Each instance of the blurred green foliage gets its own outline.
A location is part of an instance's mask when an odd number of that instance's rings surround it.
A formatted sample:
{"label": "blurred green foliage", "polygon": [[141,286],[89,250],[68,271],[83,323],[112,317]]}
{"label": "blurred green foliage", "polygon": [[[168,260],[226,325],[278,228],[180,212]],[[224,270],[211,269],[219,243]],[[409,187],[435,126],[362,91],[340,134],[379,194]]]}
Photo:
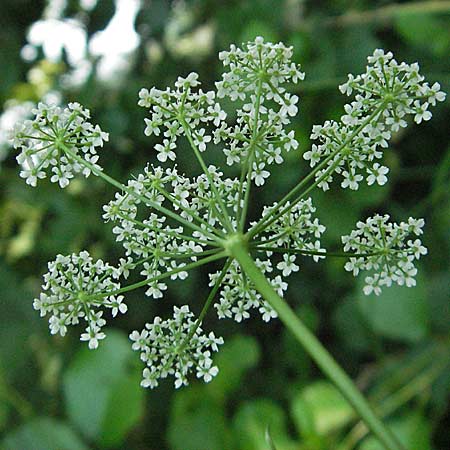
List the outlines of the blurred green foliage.
{"label": "blurred green foliage", "polygon": [[[31,305],[47,262],[56,255],[86,248],[95,256],[115,261],[121,254],[101,216],[101,206],[113,196],[113,190],[94,179],[76,181],[65,193],[44,182],[39,190],[27,187],[19,177],[13,155],[0,143],[0,271],[0,448],[7,450],[157,449],[192,450],[325,450],[381,450],[334,387],[320,375],[307,356],[276,320],[268,325],[255,318],[240,325],[207,317],[207,325],[225,338],[226,344],[217,357],[220,373],[208,386],[197,382],[175,393],[169,382],[153,393],[139,388],[140,366],[128,343],[127,333],[155,315],[166,315],[173,304],[189,304],[198,313],[207,294],[206,274],[199,272],[182,283],[176,282],[163,302],[149,301],[139,291],[129,295],[130,313],[115,322],[116,328],[96,352],[88,351],[73,332],[63,339],[49,336],[45,321],[36,317]],[[220,75],[217,51],[259,35],[290,44],[308,77],[298,88],[301,104],[295,128],[302,147],[291,155],[254,202],[254,214],[287,191],[308,170],[300,155],[308,148],[311,125],[340,116],[344,100],[336,88],[349,72],[359,73],[375,46],[392,50],[398,60],[419,61],[428,80],[437,81],[450,93],[450,6],[448,1],[399,2],[358,0],[349,1],[255,0],[142,1],[133,24],[140,40],[108,79],[102,76],[102,57],[86,51],[84,58],[91,66],[79,83],[68,83],[68,76],[83,63],[72,63],[66,50],[53,60],[40,46],[31,47],[26,33],[38,20],[76,20],[86,32],[86,47],[113,19],[116,2],[2,0],[0,17],[0,103],[6,111],[15,102],[33,101],[58,92],[63,102],[76,100],[91,109],[96,121],[111,134],[111,142],[102,153],[104,169],[123,181],[154,159],[154,139],[143,136],[143,110],[135,105],[140,87],[165,87],[179,76],[196,70],[208,89]],[[338,248],[341,235],[351,230],[355,222],[374,211],[390,213],[397,221],[412,215],[426,217],[425,241],[429,248],[415,289],[387,288],[379,298],[363,296],[357,281],[343,270],[343,262],[332,260],[317,265],[306,260],[290,284],[287,299],[354,378],[409,450],[442,450],[450,448],[450,410],[448,404],[450,381],[449,185],[450,149],[448,138],[449,100],[434,111],[432,121],[399,133],[385,157],[392,172],[388,186],[359,189],[357,193],[334,190],[313,195],[322,221],[327,227],[326,247]],[[197,172],[187,151],[179,166],[189,174]]]}

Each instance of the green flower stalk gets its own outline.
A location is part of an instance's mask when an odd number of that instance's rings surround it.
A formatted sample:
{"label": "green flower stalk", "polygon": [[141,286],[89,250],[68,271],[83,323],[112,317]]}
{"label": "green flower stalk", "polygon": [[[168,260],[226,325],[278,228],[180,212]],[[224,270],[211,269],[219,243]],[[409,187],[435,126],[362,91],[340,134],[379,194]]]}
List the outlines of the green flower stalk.
{"label": "green flower stalk", "polygon": [[[251,198],[268,180],[273,165],[283,163],[285,152],[299,148],[289,124],[298,111],[299,98],[287,89],[305,78],[299,66],[291,61],[292,48],[266,42],[260,37],[240,48],[233,46],[218,55],[226,69],[214,91],[203,92],[196,72],[177,79],[174,87],[161,90],[154,88],[139,91],[139,105],[148,110],[144,134],[160,136],[161,141],[155,148],[157,160],[167,167],[147,165],[140,174],[123,184],[106,174],[98,163],[97,150],[109,136],[89,121],[89,111],[77,104],[71,104],[66,108],[40,104],[33,112],[36,118],[17,125],[13,134],[13,144],[20,152],[17,159],[22,168],[21,175],[31,187],[47,176],[63,188],[78,174],[99,176],[119,190],[104,208],[103,219],[114,223],[113,232],[124,250],[124,257],[114,266],[92,259],[86,252],[65,257],[59,254],[44,277],[43,292],[33,305],[43,316],[48,314],[51,332],[65,335],[67,326],[85,322],[87,331],[80,336],[93,350],[105,336],[103,311],[110,308],[113,317],[128,310],[123,295],[132,289],[145,288],[145,295],[156,300],[163,297],[170,279],[186,279],[191,269],[222,260],[222,270],[210,272],[210,293],[197,320],[187,305],[174,309],[173,318],[164,319],[157,317],[141,331],[134,331],[129,335],[144,364],[142,386],[155,388],[164,377],[172,376],[177,388],[187,384],[191,372],[208,383],[218,372],[212,357],[224,340],[202,329],[205,315],[215,309],[218,317],[243,322],[256,310],[264,321],[279,318],[352,405],[368,427],[388,449],[397,450],[402,447],[375,415],[357,388],[282,297],[288,289],[287,277],[300,271],[300,257],[312,258],[316,263],[327,257],[343,257],[349,259],[344,268],[356,275],[365,274],[364,292],[377,294],[394,283],[415,286],[416,261],[428,251],[419,240],[425,221],[411,218],[399,224],[389,222],[389,216],[376,216],[357,223],[356,230],[342,237],[343,253],[332,253],[323,248],[320,240],[326,229],[319,221],[310,193],[316,188],[328,191],[339,178],[341,188],[357,190],[360,183],[385,185],[389,169],[381,163],[392,134],[408,124],[408,116],[418,123],[431,119],[429,108],[446,97],[437,82],[430,86],[419,73],[418,64],[397,63],[391,53],[378,49],[369,57],[366,72],[357,76],[349,75],[347,82],[340,87],[341,93],[354,96],[339,121],[328,121],[312,128],[312,148],[303,155],[312,171],[275,204],[264,207],[259,220],[249,223],[247,215]],[[190,179],[176,167],[178,143],[184,136],[201,172]],[[205,157],[211,142],[222,149],[225,165],[239,167],[240,175],[234,178],[227,177],[222,168],[208,164]],[[219,103],[225,97],[238,104],[232,123]],[[130,285],[125,281],[133,270],[142,276],[142,281]]]}

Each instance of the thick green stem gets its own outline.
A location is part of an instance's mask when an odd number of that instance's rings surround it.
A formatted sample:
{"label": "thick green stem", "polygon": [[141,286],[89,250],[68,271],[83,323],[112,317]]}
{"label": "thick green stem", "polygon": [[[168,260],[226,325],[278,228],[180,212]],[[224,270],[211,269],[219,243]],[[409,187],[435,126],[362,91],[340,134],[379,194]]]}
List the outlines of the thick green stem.
{"label": "thick green stem", "polygon": [[366,400],[348,376],[309,329],[302,322],[284,300],[278,295],[249,254],[242,236],[237,235],[233,238],[228,239],[226,247],[228,253],[238,261],[242,269],[254,284],[255,287],[263,297],[277,313],[280,319],[284,324],[294,335],[325,375],[329,377],[368,427],[384,446],[388,450],[405,450],[391,432],[380,420],[375,414]]}

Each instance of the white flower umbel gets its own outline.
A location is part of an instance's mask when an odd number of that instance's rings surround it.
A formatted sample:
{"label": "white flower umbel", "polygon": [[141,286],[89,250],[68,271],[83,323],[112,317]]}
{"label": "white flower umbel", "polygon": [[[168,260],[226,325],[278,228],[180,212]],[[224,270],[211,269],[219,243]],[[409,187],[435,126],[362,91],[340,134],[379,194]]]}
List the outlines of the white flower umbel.
{"label": "white flower umbel", "polygon": [[304,157],[313,168],[320,164],[320,168],[315,175],[322,190],[327,190],[335,174],[342,178],[341,187],[356,190],[365,177],[369,185],[376,183],[382,185],[386,183],[388,168],[375,161],[382,158],[383,150],[387,147],[393,133],[407,126],[407,116],[413,116],[415,123],[430,120],[432,115],[428,108],[445,99],[445,94],[440,89],[439,82],[430,86],[419,73],[419,64],[398,63],[394,58],[392,53],[377,49],[368,59],[368,65],[364,74],[355,77],[350,74],[346,83],[340,86],[341,92],[347,95],[355,94],[355,100],[344,107],[345,113],[339,122],[327,121],[322,125],[313,126],[311,139],[316,142],[309,151],[304,153]]}
{"label": "white flower umbel", "polygon": [[[216,309],[219,318],[232,318],[238,323],[250,317],[250,310],[254,308],[260,312],[264,321],[268,321],[277,315],[270,306],[257,291],[254,285],[242,271],[238,263],[234,260],[225,275],[222,285],[218,302],[214,306]],[[266,274],[273,271],[270,260],[263,263],[259,262],[259,267]],[[221,273],[219,272],[210,275],[210,286],[214,286]]]}
{"label": "white flower umbel", "polygon": [[[297,317],[283,299],[288,287],[286,278],[301,270],[300,256],[310,257],[316,262],[328,256],[349,258],[346,270],[366,273],[364,292],[379,294],[382,288],[395,283],[413,287],[417,270],[413,263],[428,251],[416,237],[422,233],[423,221],[411,219],[406,223],[391,224],[388,216],[377,216],[357,224],[357,230],[343,237],[344,252],[334,253],[322,249],[321,240],[325,228],[318,219],[309,193],[315,188],[327,189],[337,174],[343,188],[357,189],[364,180],[370,185],[386,183],[389,170],[379,161],[393,133],[406,125],[408,116],[420,123],[431,118],[429,108],[445,98],[437,82],[430,87],[419,74],[417,64],[396,63],[391,53],[375,50],[365,74],[350,77],[340,90],[347,95],[355,94],[354,101],[344,107],[345,112],[340,121],[328,121],[312,130],[313,146],[303,155],[313,169],[276,203],[263,209],[260,218],[250,223],[247,216],[252,203],[252,188],[265,186],[273,165],[283,163],[284,153],[298,147],[294,132],[287,128],[298,110],[298,97],[287,89],[304,78],[299,66],[291,61],[292,47],[266,42],[259,37],[239,48],[234,46],[219,55],[225,67],[222,80],[216,83],[217,93],[201,91],[197,73],[176,80],[174,88],[140,90],[139,105],[149,109],[145,134],[159,136],[155,157],[159,162],[169,164],[168,168],[147,165],[142,172],[123,184],[103,172],[97,164],[96,147],[101,146],[108,136],[88,121],[89,112],[76,103],[65,109],[40,104],[35,111],[36,118],[16,127],[14,145],[22,150],[17,159],[24,168],[22,175],[32,185],[52,171],[51,180],[65,187],[76,173],[94,173],[118,189],[114,199],[104,206],[103,218],[113,223],[112,232],[125,251],[116,268],[92,259],[87,253],[58,258],[50,264],[41,296],[34,301],[42,315],[50,314],[50,332],[65,335],[68,326],[84,319],[88,325],[81,337],[94,349],[103,337],[103,308],[111,309],[112,317],[127,310],[121,294],[143,287],[147,296],[158,300],[164,297],[170,280],[185,280],[191,269],[222,260],[222,268],[213,265],[209,274],[211,290],[196,321],[188,306],[176,308],[172,319],[164,320],[158,317],[141,332],[134,331],[130,336],[147,365],[143,373],[142,386],[155,387],[163,377],[174,376],[176,388],[188,383],[188,372],[195,371],[198,377],[208,382],[217,372],[210,356],[223,341],[212,334],[203,335],[200,325],[211,306],[220,317],[242,322],[256,309],[265,322],[279,316],[314,358],[320,344],[306,334]],[[174,164],[178,153],[177,140],[185,137],[202,173],[187,178]],[[219,167],[207,164],[204,159],[212,149],[221,148],[226,165],[240,165],[239,177],[228,178]],[[228,116],[216,99],[225,97],[239,106]],[[123,287],[116,281],[119,277],[128,278],[133,271],[141,280]],[[329,374],[335,371],[321,357],[315,361]],[[349,397],[358,398],[359,393],[355,390]]]}
{"label": "white flower umbel", "polygon": [[215,100],[216,95],[214,91],[204,92],[196,87],[200,85],[197,73],[191,73],[185,78],[178,77],[174,91],[168,88],[162,91],[155,88],[143,89],[139,92],[139,106],[149,108],[150,119],[145,119],[146,127],[144,133],[149,136],[154,135],[159,136],[163,128],[163,144],[158,144],[155,148],[158,153],[158,159],[164,163],[168,158],[173,161],[176,156],[176,142],[179,136],[186,133],[187,129],[192,130],[192,136],[200,151],[205,151],[207,143],[213,138],[208,134],[203,126],[214,125],[218,128],[227,115]]}
{"label": "white flower umbel", "polygon": [[[116,281],[118,270],[101,260],[94,261],[88,252],[84,251],[78,254],[73,254],[68,256],[58,255],[54,261],[48,263],[48,271],[44,276],[44,282],[40,296],[34,300],[34,308],[39,311],[41,316],[50,315],[49,324],[51,333],[63,336],[67,333],[67,326],[79,324],[80,320],[87,322],[86,332],[81,335],[81,341],[88,341],[89,348],[93,349],[97,348],[99,340],[105,338],[105,334],[101,330],[107,321],[103,318],[103,309],[111,309],[114,318],[119,312],[123,314],[127,312],[127,307],[123,300],[123,296],[113,294],[120,288],[120,284]],[[107,293],[111,291],[111,295],[97,296],[98,292]]]}
{"label": "white flower umbel", "polygon": [[[221,250],[217,246],[217,234],[226,232],[217,212],[219,207],[211,186],[210,179],[229,211],[236,211],[236,200],[239,184],[238,180],[221,177],[224,175],[213,166],[208,166],[209,177],[203,174],[190,180],[175,168],[163,169],[159,167],[147,166],[142,173],[128,183],[126,193],[117,193],[115,199],[104,207],[104,219],[115,223],[113,230],[117,241],[123,245],[128,259],[123,264],[129,269],[140,268],[140,272],[148,281],[146,294],[156,299],[162,297],[167,288],[165,283],[158,280],[163,274],[170,274],[171,279],[185,279],[189,273],[182,268],[189,268],[188,263],[194,264],[206,256],[215,254]],[[164,207],[184,220],[184,224],[173,224],[171,218],[154,207]],[[152,202],[153,208],[147,204],[146,199]]]}
{"label": "white flower umbel", "polygon": [[235,123],[230,126],[224,125],[213,134],[215,143],[223,142],[227,165],[240,164],[252,166],[251,179],[260,187],[270,175],[267,166],[275,163],[280,165],[283,161],[282,152],[297,148],[298,144],[292,131],[286,131],[286,127],[297,113],[298,96],[286,92],[287,83],[295,84],[304,79],[304,73],[300,71],[300,66],[291,61],[293,50],[281,43],[273,44],[259,37],[253,42],[246,43],[242,49],[232,45],[229,51],[220,52],[219,57],[228,71],[223,74],[222,81],[216,83],[219,98],[228,97],[233,101],[239,100],[244,102],[243,106],[237,109],[237,118]]}
{"label": "white flower umbel", "polygon": [[101,170],[97,164],[98,156],[96,147],[102,147],[104,141],[108,141],[108,134],[102,131],[99,126],[89,122],[90,115],[89,110],[85,109],[78,103],[69,103],[68,107],[63,109],[57,106],[40,103],[32,112],[34,119],[18,123],[12,131],[12,143],[15,148],[21,150],[17,158],[18,163],[22,166],[21,177],[26,179],[27,184],[35,187],[38,180],[50,176],[51,182],[58,183],[63,188],[67,186],[75,175],[81,173],[86,177],[90,175],[92,170],[74,157],[78,156],[95,168]]}
{"label": "white flower umbel", "polygon": [[427,248],[423,246],[419,239],[409,239],[411,235],[420,236],[423,232],[424,220],[409,218],[408,222],[402,222],[398,224],[389,222],[389,215],[377,215],[364,221],[357,222],[357,230],[352,231],[350,235],[342,237],[345,252],[354,252],[358,254],[346,263],[345,269],[352,272],[355,276],[362,272],[370,272],[365,278],[364,294],[374,293],[379,296],[383,286],[389,287],[393,283],[410,287],[415,286],[416,282],[414,278],[417,273],[414,261],[427,254]]}
{"label": "white flower umbel", "polygon": [[198,378],[202,378],[205,382],[209,382],[218,372],[218,368],[214,365],[211,357],[213,352],[217,352],[219,345],[223,344],[223,339],[215,336],[213,332],[205,335],[186,304],[185,304],[182,308],[174,307],[173,318],[165,320],[155,316],[153,323],[147,323],[142,331],[134,331],[130,334],[130,338],[133,342],[132,346],[133,350],[139,351],[141,356],[147,367],[143,371],[142,386],[153,388],[158,386],[159,380],[172,375],[175,379],[175,388],[188,384],[188,376],[191,372],[195,372]]}
{"label": "white flower umbel", "polygon": [[[325,250],[320,247],[320,238],[325,229],[313,215],[316,210],[310,198],[296,204],[254,238],[251,247],[256,253],[259,258],[255,261],[258,267],[266,276],[279,295],[283,296],[288,287],[283,278],[299,270],[296,260],[301,255],[312,257],[316,261],[325,257]],[[250,279],[241,270],[239,265],[234,260],[225,276],[219,300],[215,305],[219,318],[234,318],[238,323],[250,317],[250,309],[257,309],[265,322],[277,317],[276,313],[257,291]],[[218,272],[210,275],[212,287],[219,276]],[[263,217],[270,213],[272,207],[265,207],[262,213]],[[274,259],[279,262],[274,264]]]}

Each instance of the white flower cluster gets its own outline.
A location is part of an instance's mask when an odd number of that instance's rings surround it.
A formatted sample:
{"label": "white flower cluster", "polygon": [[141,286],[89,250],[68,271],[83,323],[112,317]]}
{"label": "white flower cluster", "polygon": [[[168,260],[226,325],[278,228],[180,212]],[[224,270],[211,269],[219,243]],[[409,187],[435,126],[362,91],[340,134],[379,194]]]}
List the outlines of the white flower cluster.
{"label": "white flower cluster", "polygon": [[[159,167],[147,166],[142,174],[128,182],[128,191],[124,193],[116,193],[115,199],[105,206],[103,218],[107,221],[113,221],[118,224],[112,229],[117,241],[121,243],[126,251],[127,260],[123,259],[121,265],[122,271],[142,265],[141,275],[149,280],[146,294],[154,298],[161,298],[168,285],[156,279],[165,272],[173,272],[171,279],[185,279],[189,274],[181,269],[186,265],[186,261],[194,261],[217,248],[206,249],[212,243],[206,231],[215,227],[220,231],[225,231],[217,216],[218,206],[207,176],[203,174],[193,179],[188,178],[178,172],[176,168],[163,169]],[[236,208],[236,200],[239,183],[234,179],[222,179],[223,174],[213,166],[208,166],[209,173],[221,198],[230,211]],[[192,231],[185,226],[178,224],[171,226],[167,216],[155,207],[166,207],[189,222],[198,224],[198,229]],[[152,202],[150,206],[146,201]]]}
{"label": "white flower cluster", "polygon": [[145,131],[146,136],[154,135],[159,136],[163,127],[163,143],[156,146],[158,160],[162,162],[169,160],[173,161],[177,158],[175,151],[177,138],[189,130],[195,143],[200,151],[206,151],[206,145],[212,138],[203,127],[209,124],[219,127],[227,115],[215,100],[215,91],[204,92],[200,89],[196,89],[200,84],[197,73],[191,73],[185,78],[179,77],[175,85],[175,91],[168,88],[164,92],[153,87],[150,91],[142,88],[139,94],[139,100],[138,105],[149,109],[151,115],[150,119],[145,119],[146,126]]}
{"label": "white flower cluster", "polygon": [[[48,263],[48,271],[44,276],[44,282],[40,296],[34,300],[33,308],[40,312],[41,317],[50,314],[49,325],[52,334],[59,333],[62,337],[66,334],[68,325],[77,325],[82,318],[87,324],[86,330],[81,336],[81,341],[88,341],[89,348],[94,349],[98,347],[98,341],[104,339],[106,335],[100,330],[106,323],[101,308],[111,309],[113,318],[119,313],[127,313],[127,306],[123,301],[123,296],[112,294],[120,288],[120,284],[116,281],[119,271],[101,260],[94,261],[87,251],[83,251],[78,254],[73,254],[68,256],[58,255],[54,261]],[[110,295],[99,297],[98,294],[111,292]]]}
{"label": "white flower cluster", "polygon": [[98,158],[96,147],[102,147],[104,141],[108,141],[108,134],[102,131],[98,125],[94,125],[89,122],[90,115],[89,110],[85,109],[78,103],[69,103],[68,107],[63,109],[58,106],[40,103],[32,111],[34,119],[17,123],[12,131],[12,143],[14,148],[22,150],[17,157],[18,163],[22,166],[21,177],[26,179],[26,183],[32,186],[36,186],[38,180],[47,177],[47,171],[51,174],[50,180],[54,183],[58,182],[61,188],[66,187],[75,174],[80,173],[87,177],[92,172],[90,168],[76,160],[67,150],[80,157],[96,169],[102,170],[97,164]]}
{"label": "white flower cluster", "polygon": [[[221,284],[221,288],[219,299],[214,306],[220,319],[227,318],[233,318],[237,323],[249,318],[251,309],[258,309],[261,315],[263,320],[267,322],[273,318],[277,317],[276,313],[271,307],[256,290],[253,284],[241,269],[238,263],[234,260],[227,271]],[[281,297],[288,286],[278,274],[274,279],[269,280]],[[263,261],[257,259],[255,262],[265,275],[273,271],[273,268],[270,259]],[[214,285],[220,275],[220,272],[210,274],[210,286]]]}
{"label": "white flower cluster", "polygon": [[378,48],[372,56],[368,56],[368,65],[364,74],[355,77],[350,74],[346,83],[340,86],[341,92],[350,95],[355,92],[355,100],[344,107],[345,113],[339,122],[327,121],[322,125],[313,126],[311,139],[319,142],[303,155],[313,168],[320,163],[324,166],[316,173],[316,180],[320,181],[319,186],[326,191],[333,179],[333,173],[342,176],[341,187],[356,190],[365,177],[368,185],[376,183],[382,185],[386,183],[389,169],[376,161],[382,158],[382,149],[387,147],[392,134],[407,125],[406,119],[408,115],[413,115],[416,123],[429,120],[432,116],[428,108],[445,99],[445,94],[440,89],[440,85],[435,82],[431,88],[420,73],[418,64],[397,63],[391,52],[386,53]]}
{"label": "white flower cluster", "polygon": [[[317,218],[312,218],[316,210],[310,198],[296,204],[264,230],[260,235],[255,237],[256,249],[259,253],[265,254],[267,258],[258,258],[255,262],[281,297],[287,289],[288,285],[284,278],[299,270],[299,266],[296,263],[297,257],[296,250],[299,254],[310,255],[316,262],[323,257],[319,254],[325,251],[320,244],[320,238],[325,230],[325,226],[321,225]],[[233,318],[238,322],[250,317],[249,311],[253,308],[258,309],[265,322],[277,317],[276,313],[257,291],[250,280],[241,270],[239,265],[234,260],[223,280],[219,301],[215,305],[219,318]],[[282,255],[282,259],[274,266],[272,259],[274,252],[287,251]],[[220,271],[210,276],[212,286],[220,275]],[[265,207],[263,211],[263,218],[271,211],[272,207]],[[272,276],[268,275],[278,269],[279,274]]]}
{"label": "white flower cluster", "polygon": [[219,345],[223,344],[223,338],[215,336],[213,332],[206,335],[194,319],[194,314],[190,311],[188,305],[179,308],[175,306],[172,319],[163,320],[159,317],[155,317],[153,323],[147,323],[142,331],[134,331],[130,334],[130,338],[133,342],[132,349],[140,352],[141,359],[147,366],[143,371],[142,386],[153,388],[158,386],[158,380],[165,378],[169,375],[174,376],[176,389],[188,384],[188,374],[195,371],[198,378],[202,378],[205,382],[209,382],[218,372],[218,368],[213,365],[212,352],[217,352]]}
{"label": "white flower cluster", "polygon": [[20,102],[12,99],[6,102],[3,106],[3,110],[0,116],[0,162],[5,159],[11,146],[11,140],[12,130],[15,124],[26,120],[31,116],[31,112],[34,107],[34,103],[29,101]]}
{"label": "white flower cluster", "polygon": [[[298,255],[308,256],[317,261],[327,256],[319,241],[326,228],[314,216],[316,210],[306,193],[317,185],[326,190],[336,173],[342,177],[342,188],[356,189],[365,177],[368,185],[386,183],[388,170],[378,162],[393,132],[406,125],[406,115],[412,115],[417,123],[431,118],[428,108],[445,98],[437,83],[430,87],[419,74],[417,64],[396,63],[391,54],[377,49],[371,58],[365,74],[349,78],[340,90],[348,95],[356,93],[355,100],[346,106],[340,122],[329,121],[313,128],[311,138],[318,141],[303,155],[315,169],[278,203],[264,208],[259,222],[247,223],[250,183],[261,186],[270,175],[269,165],[282,163],[284,152],[299,147],[292,131],[285,131],[292,117],[296,115],[298,98],[286,91],[286,83],[296,83],[304,78],[299,66],[291,61],[292,48],[265,42],[260,37],[240,48],[234,46],[219,55],[227,71],[216,85],[218,97],[240,102],[234,125],[229,125],[214,92],[203,92],[199,87],[198,74],[192,73],[176,81],[174,90],[141,89],[139,105],[150,109],[144,134],[161,136],[162,143],[156,145],[158,161],[175,161],[177,140],[182,134],[186,137],[203,171],[199,176],[188,178],[174,166],[166,169],[150,165],[124,185],[101,173],[104,178],[121,190],[104,208],[103,220],[113,223],[112,231],[126,252],[117,267],[92,259],[87,252],[59,257],[49,264],[41,295],[33,304],[42,316],[50,314],[50,331],[65,335],[68,326],[85,319],[88,328],[81,336],[93,349],[104,336],[103,308],[112,309],[112,316],[128,311],[121,294],[135,288],[146,286],[146,296],[161,299],[167,289],[166,279],[186,279],[189,270],[209,262],[227,258],[224,268],[210,275],[211,293],[206,302],[207,308],[218,297],[214,306],[220,318],[232,318],[238,322],[248,318],[252,309],[257,309],[265,322],[277,316],[236,260],[232,244],[248,245],[249,252],[256,255],[255,263],[281,298],[288,287],[285,278],[299,270]],[[15,128],[13,144],[22,151],[16,159],[24,167],[21,175],[33,186],[51,170],[51,181],[65,188],[76,173],[90,174],[99,170],[96,147],[102,146],[108,135],[89,122],[89,111],[72,102],[66,109],[41,104],[33,112],[36,117]],[[169,375],[174,376],[176,388],[188,383],[187,375],[193,371],[207,382],[218,373],[210,355],[224,342],[212,333],[205,335],[187,306],[174,309],[173,318],[166,320],[157,317],[140,332],[132,331],[130,338],[147,366],[143,372],[142,386],[152,388]],[[393,284],[414,286],[417,271],[413,262],[428,252],[419,239],[410,239],[411,235],[421,236],[424,221],[410,218],[407,223],[392,224],[387,216],[377,216],[357,224],[357,230],[341,239],[350,259],[344,267],[353,273],[366,272],[364,292],[380,294],[382,287]],[[222,146],[228,165],[241,164],[240,178],[228,178],[215,166],[207,166],[201,155],[211,141]],[[132,269],[143,276],[143,280],[120,289],[119,276],[127,278]]]}
{"label": "white flower cluster", "polygon": [[383,286],[390,287],[393,282],[399,285],[415,286],[416,282],[414,278],[417,273],[414,261],[427,254],[427,248],[422,245],[420,239],[407,239],[412,235],[419,236],[423,233],[424,219],[409,218],[408,222],[394,223],[389,222],[389,215],[377,215],[364,221],[357,222],[357,230],[352,231],[350,235],[341,237],[345,251],[355,251],[359,256],[353,257],[345,264],[345,269],[352,272],[356,276],[362,271],[372,272],[365,279],[364,293],[368,295],[372,293],[379,295]]}
{"label": "white flower cluster", "polygon": [[283,108],[283,112],[292,116],[296,114],[295,102],[282,85],[290,82],[295,84],[304,79],[304,73],[300,71],[300,66],[291,61],[293,51],[292,47],[287,47],[282,43],[274,44],[266,41],[261,37],[257,37],[254,42],[245,43],[242,49],[232,44],[229,51],[223,51],[219,53],[219,58],[225,67],[229,67],[229,71],[223,74],[222,81],[216,83],[219,98],[227,96],[233,101],[239,99],[245,101],[252,97],[258,90],[258,84],[262,84],[261,92],[267,100],[272,100]]}
{"label": "white flower cluster", "polygon": [[[324,257],[314,254],[326,251],[320,247],[320,238],[327,228],[320,223],[318,219],[312,217],[316,210],[312,203],[312,199],[310,198],[298,202],[290,208],[289,202],[285,203],[288,211],[283,214],[274,222],[264,229],[260,237],[261,243],[259,248],[262,249],[272,246],[292,250],[292,254],[297,250],[306,254],[312,254],[314,260],[317,261]],[[272,209],[277,207],[276,203],[271,207],[264,207],[262,216],[264,217],[270,213]],[[271,255],[270,249],[266,254]],[[283,267],[283,271],[288,270]]]}
{"label": "white flower cluster", "polygon": [[243,106],[236,111],[237,117],[236,122],[230,127],[224,122],[214,133],[214,143],[224,142],[227,146],[223,149],[228,165],[238,164],[251,165],[252,178],[257,186],[261,186],[270,174],[266,166],[276,163],[280,165],[283,161],[282,151],[299,148],[293,131],[288,132],[284,129],[290,122],[290,118],[297,114],[298,97],[287,92],[284,86],[287,83],[296,83],[305,77],[299,66],[291,61],[292,55],[292,47],[286,47],[281,43],[277,44],[267,43],[261,37],[257,37],[254,42],[247,43],[242,49],[232,45],[229,51],[220,52],[219,57],[229,70],[223,74],[222,81],[216,83],[218,98],[229,97],[232,101],[240,100],[244,102]]}

